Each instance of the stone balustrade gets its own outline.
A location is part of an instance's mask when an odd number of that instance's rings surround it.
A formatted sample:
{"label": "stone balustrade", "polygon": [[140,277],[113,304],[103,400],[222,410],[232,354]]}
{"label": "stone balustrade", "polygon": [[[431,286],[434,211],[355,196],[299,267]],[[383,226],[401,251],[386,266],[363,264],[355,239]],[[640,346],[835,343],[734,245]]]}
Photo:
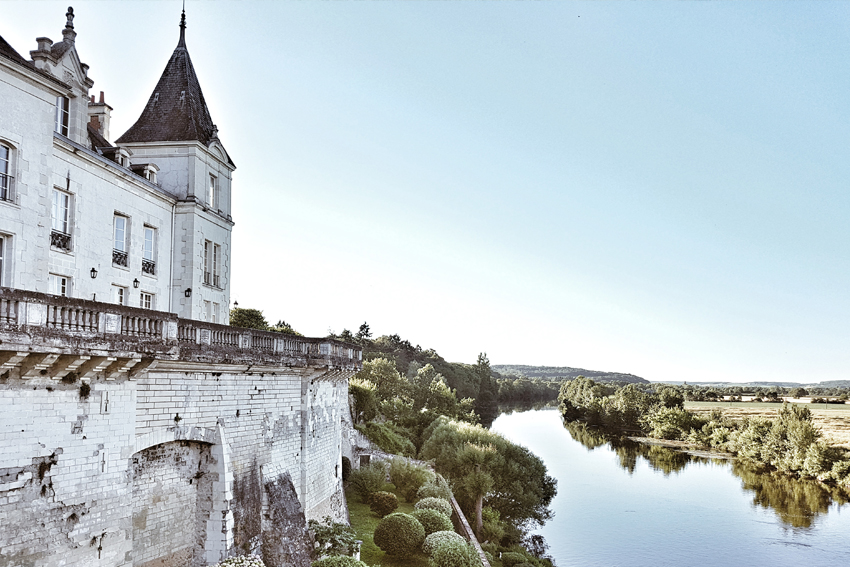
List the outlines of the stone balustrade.
{"label": "stone balustrade", "polygon": [[62,354],[66,352],[108,354],[134,353],[134,357],[230,364],[302,366],[359,369],[362,365],[362,351],[358,346],[327,338],[313,338],[184,319],[170,313],[0,287],[0,339],[6,344],[14,344],[16,349],[26,346],[33,350]]}

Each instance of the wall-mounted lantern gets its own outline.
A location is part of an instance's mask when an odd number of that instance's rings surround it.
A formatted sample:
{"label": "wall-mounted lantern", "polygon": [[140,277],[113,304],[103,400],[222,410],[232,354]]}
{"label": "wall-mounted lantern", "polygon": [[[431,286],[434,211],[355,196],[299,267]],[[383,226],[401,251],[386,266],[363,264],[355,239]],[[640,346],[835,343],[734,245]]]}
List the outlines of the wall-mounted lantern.
{"label": "wall-mounted lantern", "polygon": [[233,304],[234,309],[237,309],[238,307],[238,301],[234,301],[234,306]]}
{"label": "wall-mounted lantern", "polygon": [[138,279],[134,279],[133,283],[133,287],[135,288],[139,288],[140,284],[140,282]]}
{"label": "wall-mounted lantern", "polygon": [[97,269],[93,267],[92,266],[90,273],[91,278],[94,279],[97,277],[98,273]]}
{"label": "wall-mounted lantern", "polygon": [[191,297],[192,292],[192,288],[187,288],[184,293],[187,298]]}

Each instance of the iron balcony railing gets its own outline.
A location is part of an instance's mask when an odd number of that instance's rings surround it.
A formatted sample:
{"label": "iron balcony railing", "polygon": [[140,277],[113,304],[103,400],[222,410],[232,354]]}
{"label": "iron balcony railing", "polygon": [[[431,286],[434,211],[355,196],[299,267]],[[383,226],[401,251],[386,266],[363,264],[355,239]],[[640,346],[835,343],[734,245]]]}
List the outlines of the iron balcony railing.
{"label": "iron balcony railing", "polygon": [[112,259],[113,264],[119,266],[128,267],[128,256],[127,252],[113,248]]}
{"label": "iron balcony railing", "polygon": [[146,259],[142,259],[142,272],[151,275],[155,275],[156,262]]}
{"label": "iron balcony railing", "polygon": [[51,232],[51,246],[64,250],[69,251],[71,247],[71,235],[54,229]]}

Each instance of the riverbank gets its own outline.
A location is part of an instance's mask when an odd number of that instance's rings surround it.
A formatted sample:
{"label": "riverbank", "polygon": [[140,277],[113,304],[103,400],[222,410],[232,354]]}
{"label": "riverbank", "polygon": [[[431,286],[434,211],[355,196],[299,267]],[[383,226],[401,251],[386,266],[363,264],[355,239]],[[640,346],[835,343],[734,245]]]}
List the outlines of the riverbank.
{"label": "riverbank", "polygon": [[[831,445],[850,449],[850,405],[830,405],[826,407],[822,404],[801,404],[812,412],[812,422],[823,434],[824,440]],[[772,419],[776,417],[777,411],[781,408],[781,404],[773,403],[731,402],[685,402],[685,408],[705,418],[712,410],[720,410],[723,416],[738,422],[746,418],[759,417]]]}

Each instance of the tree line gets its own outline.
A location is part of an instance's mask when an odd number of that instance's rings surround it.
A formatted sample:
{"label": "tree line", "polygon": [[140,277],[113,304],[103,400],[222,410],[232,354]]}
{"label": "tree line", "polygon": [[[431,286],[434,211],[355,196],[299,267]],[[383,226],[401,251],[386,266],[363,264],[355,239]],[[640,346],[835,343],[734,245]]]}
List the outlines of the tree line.
{"label": "tree line", "polygon": [[850,451],[827,443],[813,423],[810,408],[798,404],[783,404],[774,419],[754,417],[735,422],[716,410],[705,418],[683,408],[685,397],[680,389],[670,386],[662,386],[648,389],[632,384],[617,388],[595,382],[590,379],[581,377],[562,384],[559,396],[559,409],[565,422],[580,422],[617,432],[638,433],[652,438],[686,441],[691,444],[723,451],[764,467],[830,483],[850,489]]}

